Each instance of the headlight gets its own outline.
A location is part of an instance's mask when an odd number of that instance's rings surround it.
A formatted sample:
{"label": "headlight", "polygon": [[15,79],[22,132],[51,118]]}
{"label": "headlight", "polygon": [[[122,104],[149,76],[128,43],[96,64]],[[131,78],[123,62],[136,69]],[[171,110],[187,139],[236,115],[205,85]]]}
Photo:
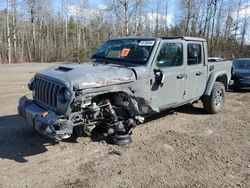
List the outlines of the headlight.
{"label": "headlight", "polygon": [[70,90],[66,89],[65,88],[64,95],[65,99],[67,100],[71,99],[72,95],[72,92]]}
{"label": "headlight", "polygon": [[59,89],[57,96],[58,100],[63,103],[64,103],[71,99],[72,95],[72,92],[66,88],[63,88]]}
{"label": "headlight", "polygon": [[34,89],[34,79],[35,81],[34,77],[29,81],[28,86],[29,90],[33,91]]}

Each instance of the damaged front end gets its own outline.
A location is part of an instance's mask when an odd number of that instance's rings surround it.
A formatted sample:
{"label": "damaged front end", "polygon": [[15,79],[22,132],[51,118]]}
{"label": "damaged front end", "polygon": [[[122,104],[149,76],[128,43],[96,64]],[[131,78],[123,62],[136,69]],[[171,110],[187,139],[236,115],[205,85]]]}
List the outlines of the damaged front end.
{"label": "damaged front end", "polygon": [[49,111],[39,106],[31,100],[24,96],[19,100],[18,113],[30,124],[40,133],[44,135],[53,139],[60,140],[69,138],[72,135],[73,131],[73,122],[64,118],[63,116],[59,116],[54,113],[53,111]]}
{"label": "damaged front end", "polygon": [[40,133],[53,139],[60,140],[70,138],[74,131],[78,136],[82,136],[96,129],[102,130],[105,135],[106,132],[107,140],[110,144],[125,145],[132,143],[131,137],[132,129],[138,124],[143,122],[144,118],[139,115],[139,108],[135,101],[127,95],[123,93],[114,93],[112,94],[108,94],[97,96],[90,98],[81,97],[72,104],[72,112],[68,117],[57,115],[55,112],[45,109],[32,100],[30,100],[25,96],[20,99],[18,109],[19,114]]}
{"label": "damaged front end", "polygon": [[115,67],[100,65],[93,65],[65,65],[42,71],[36,74],[29,84],[29,88],[33,93],[33,100],[30,100],[26,97],[22,97],[19,102],[18,111],[21,116],[39,132],[44,135],[53,139],[60,140],[69,138],[74,133],[79,136],[92,134],[96,130],[102,130],[104,136],[107,137],[109,142],[113,144],[120,145],[130,144],[132,141],[130,137],[133,128],[138,124],[143,123],[144,119],[143,116],[153,111],[149,104],[150,97],[144,92],[142,97],[140,91],[135,96],[136,88],[142,87],[143,82],[139,83],[135,83],[136,77],[134,71],[127,68]]}

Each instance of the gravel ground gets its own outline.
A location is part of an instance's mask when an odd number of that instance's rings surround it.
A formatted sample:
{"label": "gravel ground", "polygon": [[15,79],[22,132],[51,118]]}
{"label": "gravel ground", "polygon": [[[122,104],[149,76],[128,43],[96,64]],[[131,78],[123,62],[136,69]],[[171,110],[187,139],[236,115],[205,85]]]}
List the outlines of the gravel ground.
{"label": "gravel ground", "polygon": [[201,109],[202,105],[198,103],[192,106],[185,106],[170,112],[165,112],[152,118],[134,130],[132,145],[125,147],[110,146],[101,141],[97,142],[89,137],[81,137],[62,142],[55,142],[39,134],[20,117],[16,113],[16,108],[20,95],[26,95],[31,96],[26,84],[36,71],[53,64],[20,64],[16,65],[0,65],[0,171],[0,187],[121,187],[246,187],[250,187],[250,97],[249,90],[242,91],[237,93],[227,92],[225,106],[223,111],[216,115],[208,115]]}

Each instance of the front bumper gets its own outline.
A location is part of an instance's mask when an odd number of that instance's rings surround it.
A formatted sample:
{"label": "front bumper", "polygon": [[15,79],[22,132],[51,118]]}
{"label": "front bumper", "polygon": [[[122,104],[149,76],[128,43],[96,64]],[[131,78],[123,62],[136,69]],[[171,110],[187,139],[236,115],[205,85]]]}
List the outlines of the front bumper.
{"label": "front bumper", "polygon": [[72,135],[73,131],[73,123],[70,121],[60,116],[56,115],[53,111],[49,111],[41,107],[34,102],[34,101],[30,100],[25,96],[21,97],[19,101],[19,105],[17,109],[18,110],[18,114],[20,115],[31,125],[40,133],[48,137],[58,140],[66,139],[70,137]]}
{"label": "front bumper", "polygon": [[233,86],[240,88],[246,87],[250,87],[250,77],[233,77],[235,76],[232,77],[233,83],[232,87]]}

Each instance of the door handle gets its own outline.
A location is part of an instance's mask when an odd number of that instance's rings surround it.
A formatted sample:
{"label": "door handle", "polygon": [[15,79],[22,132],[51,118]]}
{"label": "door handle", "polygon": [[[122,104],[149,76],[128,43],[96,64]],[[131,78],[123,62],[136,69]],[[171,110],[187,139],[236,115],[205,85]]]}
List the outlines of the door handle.
{"label": "door handle", "polygon": [[181,79],[185,78],[185,74],[181,74],[177,76],[177,79]]}
{"label": "door handle", "polygon": [[203,73],[199,71],[199,72],[196,73],[196,76],[199,76]]}

